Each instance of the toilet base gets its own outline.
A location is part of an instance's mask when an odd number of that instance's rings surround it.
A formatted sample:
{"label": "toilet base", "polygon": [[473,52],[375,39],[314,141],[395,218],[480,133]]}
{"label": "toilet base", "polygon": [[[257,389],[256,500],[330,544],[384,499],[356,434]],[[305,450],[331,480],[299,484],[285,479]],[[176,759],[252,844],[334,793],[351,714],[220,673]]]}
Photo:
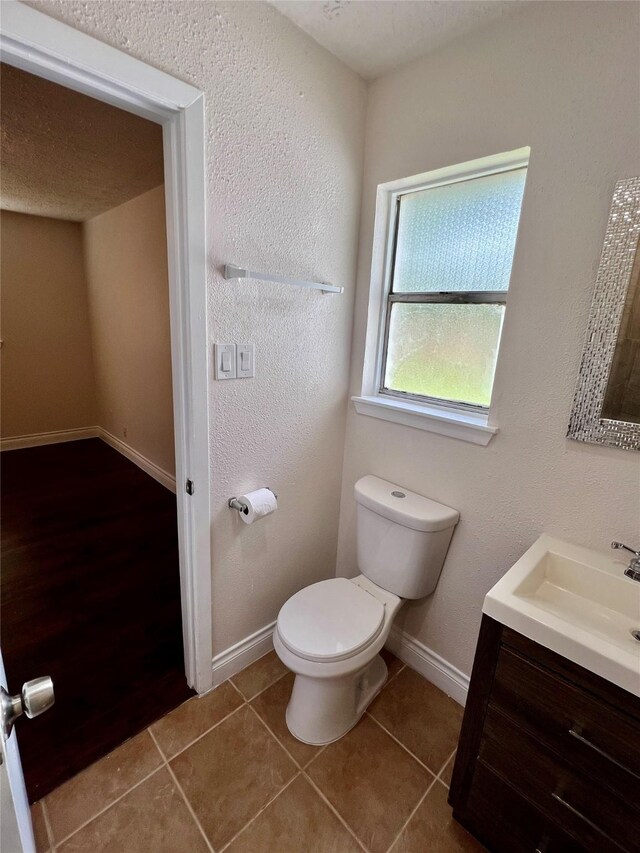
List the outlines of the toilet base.
{"label": "toilet base", "polygon": [[339,739],[354,727],[386,682],[388,674],[386,665],[380,654],[376,656],[366,668],[357,673],[337,678],[315,678],[298,674],[295,678],[291,697],[286,710],[286,721],[289,731],[296,739],[311,745],[324,745]]}

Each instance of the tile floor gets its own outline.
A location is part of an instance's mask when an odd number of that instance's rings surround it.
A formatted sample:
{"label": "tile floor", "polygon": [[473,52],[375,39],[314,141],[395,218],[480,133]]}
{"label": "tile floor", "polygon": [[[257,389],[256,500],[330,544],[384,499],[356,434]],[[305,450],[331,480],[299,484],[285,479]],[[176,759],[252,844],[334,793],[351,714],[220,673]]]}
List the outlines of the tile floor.
{"label": "tile floor", "polygon": [[221,853],[353,853],[474,853],[483,849],[452,818],[446,795],[463,709],[388,652],[389,681],[357,726],[340,741],[321,748],[299,743],[287,732],[284,717],[293,679],[272,651],[203,698],[193,698],[32,806],[38,853]]}

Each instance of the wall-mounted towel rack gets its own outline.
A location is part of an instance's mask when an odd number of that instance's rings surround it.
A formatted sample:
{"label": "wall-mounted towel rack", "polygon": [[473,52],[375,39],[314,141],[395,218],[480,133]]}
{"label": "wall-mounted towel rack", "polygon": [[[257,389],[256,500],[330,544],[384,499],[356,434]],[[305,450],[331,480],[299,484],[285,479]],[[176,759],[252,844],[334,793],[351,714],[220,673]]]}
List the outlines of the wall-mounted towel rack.
{"label": "wall-mounted towel rack", "polygon": [[319,290],[325,293],[343,293],[345,288],[324,283],[301,280],[270,274],[247,270],[227,263],[224,268],[224,278],[228,280],[236,278],[248,278],[297,286],[306,288]]}

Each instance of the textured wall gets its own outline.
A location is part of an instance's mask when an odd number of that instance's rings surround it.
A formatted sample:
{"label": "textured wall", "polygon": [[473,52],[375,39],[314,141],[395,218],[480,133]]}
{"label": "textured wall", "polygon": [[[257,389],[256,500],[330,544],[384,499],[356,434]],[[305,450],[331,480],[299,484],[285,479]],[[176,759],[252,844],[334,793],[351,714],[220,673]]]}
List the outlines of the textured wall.
{"label": "textured wall", "polygon": [[2,302],[2,358],[1,438],[94,426],[96,410],[81,227],[76,223],[4,211],[0,215]]}
{"label": "textured wall", "polygon": [[356,570],[353,482],[368,471],[460,509],[461,517],[439,585],[429,600],[407,607],[398,624],[461,669],[470,672],[484,594],[542,531],[605,550],[613,537],[636,543],[640,537],[640,457],[622,451],[568,441],[565,435],[610,200],[616,180],[640,174],[637,139],[639,120],[636,56],[639,35],[638,4],[609,2],[534,3],[513,17],[467,37],[374,83],[370,89],[351,390],[359,392],[364,343],[376,184],[528,145],[532,151],[496,382],[496,414],[501,433],[485,448],[349,412],[337,572],[348,575]]}
{"label": "textured wall", "polygon": [[171,475],[175,476],[172,382],[164,184],[83,223],[84,246],[97,405],[97,424]]}
{"label": "textured wall", "polygon": [[[210,402],[214,652],[219,652],[274,619],[281,604],[299,587],[334,574],[352,316],[366,90],[363,82],[272,8],[263,3],[161,2],[145,3],[52,1],[31,5],[205,90],[206,101],[210,341],[256,343],[256,379],[212,384]],[[328,280],[347,287],[344,296],[332,296],[261,283],[223,282],[219,267],[226,261],[283,274]],[[279,493],[280,512],[249,529],[225,506],[229,495],[267,484]]]}

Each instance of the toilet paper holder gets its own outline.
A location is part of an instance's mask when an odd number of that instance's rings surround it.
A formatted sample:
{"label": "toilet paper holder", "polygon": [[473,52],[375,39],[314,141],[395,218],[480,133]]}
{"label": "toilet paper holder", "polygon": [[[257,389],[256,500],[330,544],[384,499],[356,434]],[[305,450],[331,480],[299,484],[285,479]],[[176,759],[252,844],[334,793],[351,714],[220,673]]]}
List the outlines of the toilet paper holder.
{"label": "toilet paper holder", "polygon": [[[248,514],[248,507],[234,496],[228,499],[227,507],[234,509],[239,512],[244,514]],[[278,497],[274,490],[269,487],[264,487],[269,489],[274,495],[277,501]]]}

